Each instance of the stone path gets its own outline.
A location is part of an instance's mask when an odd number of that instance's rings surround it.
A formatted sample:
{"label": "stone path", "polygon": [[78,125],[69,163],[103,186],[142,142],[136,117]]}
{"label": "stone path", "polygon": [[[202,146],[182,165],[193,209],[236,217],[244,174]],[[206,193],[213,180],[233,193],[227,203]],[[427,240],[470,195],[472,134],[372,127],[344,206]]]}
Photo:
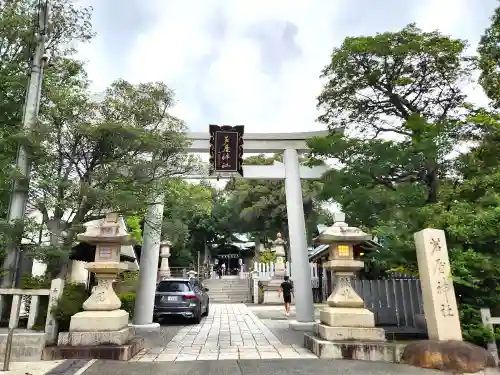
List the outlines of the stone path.
{"label": "stone path", "polygon": [[290,359],[275,359],[243,360],[224,360],[177,362],[137,362],[131,363],[116,361],[97,361],[82,375],[195,375],[320,375],[446,375],[446,373],[403,365],[379,362],[343,360]]}
{"label": "stone path", "polygon": [[134,362],[190,361],[199,360],[221,360],[254,359],[307,358],[318,358],[300,344],[285,344],[244,304],[212,304],[210,308],[210,314],[198,325],[191,325],[183,327],[166,346],[155,346],[142,351],[130,361]]}

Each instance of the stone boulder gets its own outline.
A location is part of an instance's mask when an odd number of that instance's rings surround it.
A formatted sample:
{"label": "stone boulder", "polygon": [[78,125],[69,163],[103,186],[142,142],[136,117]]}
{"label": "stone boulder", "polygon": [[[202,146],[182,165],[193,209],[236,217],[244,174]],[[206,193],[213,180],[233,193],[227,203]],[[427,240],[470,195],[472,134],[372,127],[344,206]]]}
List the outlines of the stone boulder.
{"label": "stone boulder", "polygon": [[435,369],[457,373],[474,373],[485,369],[486,368],[496,367],[495,362],[493,357],[486,349],[464,341],[444,341],[422,340],[407,345],[403,351],[402,358],[405,363],[422,368]]}

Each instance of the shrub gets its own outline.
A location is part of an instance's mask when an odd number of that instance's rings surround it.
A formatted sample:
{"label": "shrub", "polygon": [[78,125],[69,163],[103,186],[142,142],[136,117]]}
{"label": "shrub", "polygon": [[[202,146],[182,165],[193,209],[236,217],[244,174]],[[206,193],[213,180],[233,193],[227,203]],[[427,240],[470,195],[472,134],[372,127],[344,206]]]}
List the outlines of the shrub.
{"label": "shrub", "polygon": [[135,292],[137,288],[139,275],[139,271],[127,271],[122,273],[115,283],[114,288],[117,294],[121,294]]}
{"label": "shrub", "polygon": [[[50,289],[51,280],[46,276],[33,276],[25,276],[20,279],[20,289]],[[47,313],[47,306],[45,306],[45,310],[39,306],[37,322],[35,325],[39,323],[43,323]],[[29,314],[30,309],[31,297],[30,295],[23,295],[22,299],[24,303],[26,313]],[[49,304],[42,298],[39,303],[45,302],[45,305]],[[43,319],[39,317],[43,315]]]}
{"label": "shrub", "polygon": [[53,308],[53,313],[55,318],[58,323],[59,331],[68,331],[71,317],[75,314],[83,310],[83,302],[90,296],[86,288],[85,284],[75,283],[65,284],[62,296]]}
{"label": "shrub", "polygon": [[136,297],[136,293],[134,292],[126,292],[128,293],[124,293],[118,294],[118,296],[122,303],[121,309],[126,311],[128,312],[130,317],[132,317],[134,312],[135,303]]}
{"label": "shrub", "polygon": [[21,278],[20,283],[20,287],[23,289],[49,289],[51,284],[51,280],[46,276],[25,276]]}
{"label": "shrub", "polygon": [[259,255],[259,262],[264,264],[275,263],[277,259],[276,253],[269,250],[268,250],[261,252]]}

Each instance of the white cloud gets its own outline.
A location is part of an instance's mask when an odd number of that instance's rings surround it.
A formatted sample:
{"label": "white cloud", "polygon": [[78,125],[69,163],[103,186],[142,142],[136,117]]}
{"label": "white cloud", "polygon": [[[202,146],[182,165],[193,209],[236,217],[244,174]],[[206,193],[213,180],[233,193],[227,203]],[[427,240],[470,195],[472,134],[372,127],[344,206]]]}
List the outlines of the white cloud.
{"label": "white cloud", "polygon": [[[479,34],[467,34],[468,31],[478,29],[472,26],[467,22],[471,15],[477,7],[477,3],[469,0],[426,0],[423,5],[415,20],[419,27],[426,31],[438,30],[444,34],[457,38],[465,39],[469,41],[470,45],[467,53],[474,54],[476,49],[479,38]],[[485,106],[488,104],[488,100],[479,84],[474,83],[463,88],[470,100],[474,103]],[[478,74],[474,75],[474,82],[477,82]],[[487,24],[483,24],[481,28],[486,28]],[[488,5],[494,4],[492,2]]]}
{"label": "white cloud", "polygon": [[[101,90],[114,79],[121,77],[134,82],[158,80],[164,81],[177,91],[179,103],[173,112],[187,122],[191,129],[204,130],[209,123],[245,124],[247,132],[303,131],[321,129],[322,125],[316,123],[316,97],[321,90],[320,71],[328,61],[332,48],[339,45],[345,37],[353,33],[359,25],[346,25],[336,28],[340,13],[353,4],[345,0],[328,1],[318,0],[275,0],[271,2],[262,0],[246,1],[212,0],[189,2],[149,0],[147,4],[156,17],[145,31],[132,40],[124,58],[115,69],[108,63],[114,58],[106,53],[108,48],[99,37],[89,46],[82,47],[79,56],[89,61],[88,72],[97,90]],[[255,40],[245,37],[247,27],[266,20],[278,20],[291,22],[297,26],[296,41],[301,51],[299,58],[286,60],[279,75],[267,75],[260,70],[261,51]],[[418,8],[407,7],[416,14],[402,16],[400,28],[404,26],[408,18],[415,20],[420,27],[426,30],[440,29],[447,34],[476,41],[479,35],[462,35],[478,29],[472,26],[470,15],[477,7],[477,2],[470,0],[429,0],[419,3]],[[208,27],[215,19],[216,13],[223,21],[224,37],[215,37]],[[467,88],[472,100],[482,103],[486,100],[479,88]],[[376,30],[384,30],[387,19],[373,19]],[[94,3],[97,12],[101,3],[96,0],[86,0]],[[495,0],[487,0],[489,6],[493,8]]]}
{"label": "white cloud", "polygon": [[427,31],[438,29],[443,33],[454,34],[467,11],[468,0],[427,0],[422,3],[422,7],[418,13],[416,19],[416,21],[419,27]]}

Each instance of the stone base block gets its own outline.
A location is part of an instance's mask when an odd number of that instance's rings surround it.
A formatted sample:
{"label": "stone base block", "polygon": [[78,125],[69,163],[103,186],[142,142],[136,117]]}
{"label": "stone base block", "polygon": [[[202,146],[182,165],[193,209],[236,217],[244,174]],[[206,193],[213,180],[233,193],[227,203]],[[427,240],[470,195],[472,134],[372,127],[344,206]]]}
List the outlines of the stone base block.
{"label": "stone base block", "polygon": [[119,331],[127,327],[129,322],[129,313],[123,310],[115,310],[113,311],[85,311],[77,313],[71,317],[69,331],[72,332],[94,332],[115,331]]}
{"label": "stone base block", "polygon": [[[273,305],[279,304],[283,305],[284,304],[283,300],[283,296],[278,296],[278,291],[280,290],[283,279],[275,278],[270,281],[263,288],[264,292],[263,299],[263,304],[275,304]],[[292,304],[294,303],[293,296],[292,298]]]}
{"label": "stone base block", "polygon": [[328,341],[323,339],[312,333],[304,333],[304,346],[320,358],[323,359],[350,359],[370,361],[378,361],[398,363],[402,362],[402,354],[406,345],[405,343],[383,342],[342,341]]}
{"label": "stone base block", "polygon": [[134,328],[136,333],[140,334],[155,333],[159,333],[161,328],[160,324],[155,322],[147,324],[137,324],[129,323],[128,327]]}
{"label": "stone base block", "polygon": [[128,361],[140,351],[144,348],[144,338],[134,337],[129,343],[122,345],[78,346],[60,346],[46,347],[44,350],[42,359],[45,360],[70,359],[94,359],[117,360]]}
{"label": "stone base block", "polygon": [[320,311],[320,321],[325,325],[335,327],[366,327],[371,328],[375,326],[374,314],[369,310],[362,308],[353,308],[327,307]]}
{"label": "stone base block", "polygon": [[282,296],[278,296],[278,291],[276,290],[273,291],[269,290],[265,290],[263,294],[263,304],[275,304],[273,305],[279,304],[283,304],[283,298]]}
{"label": "stone base block", "polygon": [[[42,357],[43,348],[46,346],[46,336],[44,332],[29,331],[17,330],[17,328],[12,338],[11,355],[11,361],[22,362],[26,362],[39,361]],[[0,358],[4,359],[7,338],[7,334],[2,333],[0,336]]]}
{"label": "stone base block", "polygon": [[315,322],[300,322],[296,320],[293,320],[289,321],[289,328],[292,330],[297,331],[301,331],[316,332],[316,327],[317,323]]}
{"label": "stone base block", "polygon": [[353,340],[366,341],[385,342],[385,333],[384,329],[380,328],[352,327],[333,327],[327,326],[323,324],[318,324],[317,328],[317,332],[320,337],[325,340],[332,341],[348,341]]}
{"label": "stone base block", "polygon": [[135,329],[128,327],[117,331],[84,332],[60,332],[58,338],[58,346],[86,346],[109,345],[126,345],[135,335]]}

